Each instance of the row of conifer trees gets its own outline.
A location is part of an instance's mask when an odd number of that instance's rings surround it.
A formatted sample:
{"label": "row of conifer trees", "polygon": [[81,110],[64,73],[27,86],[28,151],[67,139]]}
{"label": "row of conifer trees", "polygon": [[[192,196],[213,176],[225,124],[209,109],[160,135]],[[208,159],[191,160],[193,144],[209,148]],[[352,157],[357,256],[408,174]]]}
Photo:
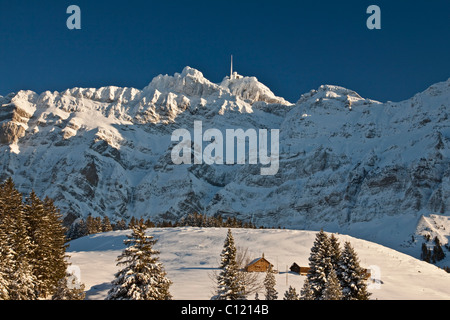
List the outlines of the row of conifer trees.
{"label": "row of conifer trees", "polygon": [[364,269],[360,265],[357,253],[347,240],[342,251],[338,240],[332,233],[329,237],[322,229],[316,236],[309,259],[310,264],[310,269],[307,274],[301,293],[303,299],[308,300],[368,300],[370,296],[365,279],[366,274]]}
{"label": "row of conifer trees", "polygon": [[13,180],[10,178],[0,185],[0,300],[31,300],[52,297],[56,299],[64,299],[67,287],[67,272],[66,245],[65,229],[62,223],[61,215],[51,199],[47,198],[41,200],[33,191],[24,199],[23,195],[16,189]]}
{"label": "row of conifer trees", "polygon": [[225,220],[221,215],[215,216],[210,216],[195,212],[182,217],[176,222],[172,223],[171,221],[154,222],[149,219],[138,219],[134,217],[131,217],[129,223],[122,219],[112,223],[106,215],[102,218],[89,215],[86,219],[79,219],[73,223],[67,232],[67,237],[72,240],[88,235],[104,232],[129,229],[133,226],[139,224],[143,224],[148,228],[153,228],[182,227],[186,226],[197,227],[212,227],[257,229],[257,227],[251,222],[246,222],[239,220],[235,217],[227,217]]}

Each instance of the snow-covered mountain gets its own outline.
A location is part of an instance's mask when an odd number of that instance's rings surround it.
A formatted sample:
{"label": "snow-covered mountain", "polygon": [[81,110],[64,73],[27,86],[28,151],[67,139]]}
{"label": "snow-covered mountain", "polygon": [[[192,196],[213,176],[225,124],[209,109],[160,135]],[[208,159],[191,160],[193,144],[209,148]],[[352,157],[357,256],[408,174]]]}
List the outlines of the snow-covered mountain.
{"label": "snow-covered mountain", "polygon": [[[338,86],[324,85],[303,95],[295,104],[277,96],[254,77],[225,78],[219,85],[207,80],[200,71],[187,67],[180,74],[156,76],[144,89],[110,87],[94,88],[75,88],[60,92],[43,92],[21,91],[0,98],[0,178],[13,177],[19,190],[25,194],[34,189],[38,195],[54,198],[69,224],[79,217],[108,215],[112,220],[134,216],[173,220],[195,211],[213,215],[233,216],[262,225],[307,229],[324,228],[331,231],[339,231],[395,247],[406,246],[423,222],[420,218],[431,214],[448,217],[450,212],[450,79],[435,85],[405,101],[383,103],[362,97],[355,92]],[[193,131],[194,121],[202,121],[203,129],[216,128],[224,132],[228,129],[279,129],[279,171],[274,177],[260,175],[260,165],[176,165],[171,161],[172,133],[179,128]]]}

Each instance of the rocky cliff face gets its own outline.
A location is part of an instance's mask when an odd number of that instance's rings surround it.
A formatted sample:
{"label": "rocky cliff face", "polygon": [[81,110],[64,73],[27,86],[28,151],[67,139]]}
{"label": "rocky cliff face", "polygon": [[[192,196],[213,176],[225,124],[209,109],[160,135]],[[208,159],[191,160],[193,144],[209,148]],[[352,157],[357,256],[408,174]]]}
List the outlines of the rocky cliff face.
{"label": "rocky cliff face", "polygon": [[[450,209],[450,129],[448,116],[450,103],[450,80],[436,84],[406,101],[382,103],[361,97],[356,92],[337,86],[325,85],[304,95],[294,104],[276,96],[254,77],[244,77],[215,84],[204,78],[198,70],[186,67],[181,74],[158,76],[144,89],[108,87],[96,89],[75,88],[60,92],[45,92],[39,95],[29,91],[23,91],[0,98],[0,177],[13,176],[19,189],[26,194],[33,189],[40,195],[53,197],[69,223],[82,215],[109,215],[113,220],[132,216],[174,220],[194,211],[215,215],[234,216],[260,224],[301,228],[325,226],[339,230],[356,224],[389,217],[406,216],[415,221],[422,215],[435,214],[449,215]],[[216,128],[225,133],[227,129],[280,129],[279,172],[274,176],[260,176],[260,165],[174,165],[171,159],[172,133],[175,129],[184,128],[192,132],[194,121],[202,121],[203,129]]]}

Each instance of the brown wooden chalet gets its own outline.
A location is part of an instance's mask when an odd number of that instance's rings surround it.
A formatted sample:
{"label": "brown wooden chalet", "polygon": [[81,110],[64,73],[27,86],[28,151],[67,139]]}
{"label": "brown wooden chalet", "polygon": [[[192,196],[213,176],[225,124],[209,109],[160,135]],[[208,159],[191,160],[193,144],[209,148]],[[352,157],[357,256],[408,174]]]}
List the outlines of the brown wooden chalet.
{"label": "brown wooden chalet", "polygon": [[[309,267],[302,267],[297,264],[294,262],[290,268],[291,271],[301,275],[307,275],[307,274],[310,269]],[[368,280],[371,276],[371,270],[369,269],[363,269],[363,275],[365,280]]]}
{"label": "brown wooden chalet", "polygon": [[249,263],[245,268],[245,271],[250,272],[267,272],[270,265],[273,269],[273,265],[266,259],[265,260],[264,253],[261,258],[258,258]]}
{"label": "brown wooden chalet", "polygon": [[308,272],[310,268],[308,267],[302,267],[297,264],[294,262],[292,266],[290,268],[291,271],[297,273],[301,275],[306,275]]}

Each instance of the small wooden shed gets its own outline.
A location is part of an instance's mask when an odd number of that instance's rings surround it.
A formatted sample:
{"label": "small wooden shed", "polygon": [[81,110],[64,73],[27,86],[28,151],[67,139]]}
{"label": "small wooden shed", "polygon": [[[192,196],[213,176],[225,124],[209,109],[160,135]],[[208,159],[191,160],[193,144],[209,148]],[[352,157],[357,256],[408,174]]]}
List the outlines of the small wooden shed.
{"label": "small wooden shed", "polygon": [[290,268],[291,271],[297,273],[301,275],[306,275],[308,272],[310,268],[308,267],[302,267],[298,265],[298,264],[294,262],[292,266]]}
{"label": "small wooden shed", "polygon": [[273,265],[266,259],[265,258],[263,253],[262,257],[256,259],[251,262],[245,267],[245,271],[250,272],[267,272],[270,265],[273,269]]}
{"label": "small wooden shed", "polygon": [[292,272],[300,274],[300,266],[294,262],[290,268],[290,272],[291,270]]}

